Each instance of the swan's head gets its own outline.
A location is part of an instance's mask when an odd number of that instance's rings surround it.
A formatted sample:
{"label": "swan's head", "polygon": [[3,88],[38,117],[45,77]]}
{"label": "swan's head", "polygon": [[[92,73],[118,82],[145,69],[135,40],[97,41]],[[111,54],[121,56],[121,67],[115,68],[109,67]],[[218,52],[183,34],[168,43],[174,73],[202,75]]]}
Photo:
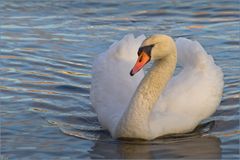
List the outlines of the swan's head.
{"label": "swan's head", "polygon": [[151,60],[155,61],[156,60],[162,59],[171,54],[176,52],[176,48],[174,40],[170,37],[166,35],[153,35],[144,40],[139,49],[137,55],[138,53],[138,58],[136,63],[130,73],[131,77],[132,76],[138,72],[140,70]]}

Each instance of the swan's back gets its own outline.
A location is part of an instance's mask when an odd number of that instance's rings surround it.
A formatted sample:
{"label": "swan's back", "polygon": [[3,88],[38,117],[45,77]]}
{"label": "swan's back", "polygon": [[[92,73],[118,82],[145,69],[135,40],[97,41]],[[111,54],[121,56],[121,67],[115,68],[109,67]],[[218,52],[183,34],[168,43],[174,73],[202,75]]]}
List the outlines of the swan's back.
{"label": "swan's back", "polygon": [[182,70],[175,76],[169,82],[163,94],[162,94],[152,112],[150,123],[153,129],[155,127],[155,134],[159,136],[161,135],[172,133],[180,133],[194,129],[200,121],[208,117],[215,112],[221,100],[223,87],[223,74],[220,68],[214,62],[212,56],[208,55],[201,45],[196,41],[192,41],[188,39],[184,38],[179,38],[176,40],[177,52],[177,63],[182,66]]}
{"label": "swan's back", "polygon": [[139,83],[142,79],[144,75],[143,71],[133,77],[129,75],[131,69],[134,64],[137,57],[137,51],[142,42],[145,38],[145,36],[141,36],[136,38],[132,35],[128,35],[118,42],[117,42],[110,46],[108,50],[98,56],[93,65],[93,73],[92,84],[90,92],[90,98],[93,106],[98,115],[98,119],[103,127],[108,129],[112,133],[113,133],[117,124],[122,116],[124,111],[128,105],[131,98]]}

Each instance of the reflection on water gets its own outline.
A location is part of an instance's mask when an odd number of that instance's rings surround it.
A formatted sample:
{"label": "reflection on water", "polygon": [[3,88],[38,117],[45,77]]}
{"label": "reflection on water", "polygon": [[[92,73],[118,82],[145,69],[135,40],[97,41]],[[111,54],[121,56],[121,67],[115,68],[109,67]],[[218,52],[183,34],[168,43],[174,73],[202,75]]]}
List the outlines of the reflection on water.
{"label": "reflection on water", "polygon": [[171,143],[146,145],[142,144],[121,143],[106,143],[98,141],[95,144],[92,148],[91,154],[91,158],[101,158],[110,159],[114,158],[123,159],[153,159],[151,158],[158,159],[174,158],[195,159],[221,159],[221,153],[220,142],[218,138],[214,137],[194,137],[187,140]]}
{"label": "reflection on water", "polygon": [[[0,1],[0,15],[1,19],[0,30],[0,88],[1,156],[11,159],[60,159],[103,158],[180,158],[199,159],[206,158],[239,159],[239,97],[240,84],[239,47],[239,4],[237,0],[169,1],[111,1],[61,1],[53,0],[40,2],[23,0],[21,1]],[[177,137],[158,139],[148,142],[128,140],[113,140],[107,131],[101,128],[89,100],[89,92],[91,77],[91,70],[93,59],[107,48],[112,43],[130,33],[137,35],[143,34],[148,35],[159,33],[169,34],[175,38],[182,36],[200,41],[206,49],[214,58],[217,64],[223,69],[225,82],[223,98],[217,112],[202,123],[215,122],[210,128],[204,127],[204,134],[188,134],[183,137]]]}

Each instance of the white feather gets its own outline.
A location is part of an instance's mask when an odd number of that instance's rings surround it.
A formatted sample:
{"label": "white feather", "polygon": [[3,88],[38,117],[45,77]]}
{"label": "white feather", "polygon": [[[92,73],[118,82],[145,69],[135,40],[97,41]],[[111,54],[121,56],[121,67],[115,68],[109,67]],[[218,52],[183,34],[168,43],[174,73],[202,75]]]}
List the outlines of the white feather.
{"label": "white feather", "polygon": [[[213,59],[203,48],[197,41],[193,41],[183,38],[179,38],[176,40],[177,52],[177,61],[183,68],[181,72],[170,80],[157,102],[155,106],[153,106],[149,119],[151,139],[163,135],[171,133],[181,133],[191,131],[202,120],[208,117],[215,112],[220,102],[223,88],[223,74],[220,68],[215,64]],[[137,51],[141,44],[145,38],[143,35],[136,38],[132,35],[127,35],[121,40],[115,43],[105,52],[99,55],[93,65],[93,71],[92,86],[90,92],[90,97],[92,104],[96,111],[101,124],[113,134],[124,112],[129,105],[131,99],[137,87],[144,76],[144,72],[142,71],[132,77],[128,75],[137,58]]]}

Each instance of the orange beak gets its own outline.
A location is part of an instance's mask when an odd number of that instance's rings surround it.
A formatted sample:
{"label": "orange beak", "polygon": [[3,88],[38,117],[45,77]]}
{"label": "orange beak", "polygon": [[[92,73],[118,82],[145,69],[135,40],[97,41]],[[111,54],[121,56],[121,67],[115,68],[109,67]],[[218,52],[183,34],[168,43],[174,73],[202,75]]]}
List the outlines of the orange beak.
{"label": "orange beak", "polygon": [[144,65],[148,63],[150,60],[150,56],[146,53],[144,52],[145,51],[141,52],[138,58],[136,63],[130,72],[130,75],[133,76],[135,74],[144,67]]}

